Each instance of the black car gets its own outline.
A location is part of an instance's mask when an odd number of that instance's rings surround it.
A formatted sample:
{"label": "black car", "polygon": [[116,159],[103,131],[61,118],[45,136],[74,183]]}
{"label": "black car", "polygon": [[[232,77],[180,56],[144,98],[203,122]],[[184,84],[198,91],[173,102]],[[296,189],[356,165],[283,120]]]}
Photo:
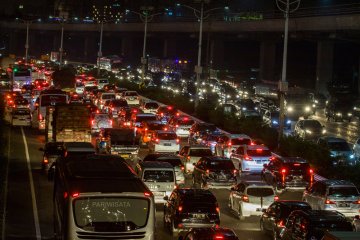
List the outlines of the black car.
{"label": "black car", "polygon": [[325,110],[325,115],[328,121],[343,121],[345,120],[349,122],[351,121],[353,114],[353,103],[349,101],[341,101],[339,100],[335,102],[330,102],[326,105]]}
{"label": "black car", "polygon": [[279,239],[279,234],[284,227],[287,219],[293,210],[312,210],[309,204],[305,202],[301,201],[297,201],[279,200],[270,205],[263,213],[260,219],[260,228],[263,232],[271,234],[273,237],[273,239]]}
{"label": "black car", "polygon": [[213,227],[211,228],[193,228],[188,231],[181,232],[179,235],[178,240],[239,240],[239,239],[232,229],[219,227],[217,228]]}
{"label": "black car", "polygon": [[[265,112],[262,117],[265,125],[266,125],[272,128],[279,128],[280,122],[280,116],[279,111],[265,111]],[[291,120],[286,117],[285,116],[284,123],[284,128],[289,129],[291,128]]]}
{"label": "black car", "polygon": [[189,229],[193,227],[209,227],[218,226],[220,223],[220,209],[216,198],[209,190],[199,189],[193,189],[188,188],[184,189],[175,189],[171,194],[169,198],[165,197],[163,198],[167,201],[164,206],[164,225],[169,228],[173,236],[177,235],[180,230],[184,230]]}
{"label": "black car", "polygon": [[65,153],[65,148],[63,143],[61,142],[47,142],[44,147],[39,149],[41,151],[43,151],[43,155],[41,163],[41,167],[43,172],[47,174],[52,165],[59,157],[63,157]]}
{"label": "black car", "polygon": [[311,184],[312,184],[314,176],[314,171],[310,167],[309,163],[304,159],[297,157],[276,157],[267,164],[265,164],[261,175],[264,181],[271,185],[274,185],[277,191],[280,191],[288,189],[296,189],[303,190]]}
{"label": "black car", "polygon": [[218,130],[216,126],[213,124],[202,122],[195,122],[190,129],[190,133],[189,138],[188,140],[190,144],[193,143],[200,143],[201,139],[205,134],[215,132]]}
{"label": "black car", "polygon": [[348,221],[344,215],[336,211],[322,210],[308,210],[304,211],[300,210],[296,210],[291,213],[283,229],[280,234],[282,240],[291,240],[295,239],[300,240],[305,240],[322,239],[326,231],[353,231],[352,227],[351,222]]}
{"label": "black car", "polygon": [[202,188],[216,188],[229,187],[235,184],[236,182],[237,171],[231,159],[220,157],[215,156],[211,157],[203,157],[194,165],[194,169],[192,174],[193,176],[193,186],[199,186]]}

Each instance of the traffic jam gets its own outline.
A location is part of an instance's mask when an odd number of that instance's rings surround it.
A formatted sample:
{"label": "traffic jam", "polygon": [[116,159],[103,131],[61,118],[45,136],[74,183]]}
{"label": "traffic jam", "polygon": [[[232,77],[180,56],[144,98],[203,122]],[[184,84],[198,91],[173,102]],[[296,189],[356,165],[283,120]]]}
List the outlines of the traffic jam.
{"label": "traffic jam", "polygon": [[[36,71],[39,78],[30,81],[14,82],[13,90],[4,93],[5,121],[13,128],[23,127],[35,129],[45,137],[45,143],[41,149],[43,158],[38,161],[45,179],[54,182],[54,233],[62,239],[156,239],[156,229],[163,228],[169,239],[242,239],[240,233],[222,223],[222,211],[231,212],[233,222],[245,222],[249,219],[256,219],[258,230],[262,232],[265,239],[336,239],[329,232],[337,231],[360,232],[360,194],[356,186],[350,181],[323,178],[316,173],[307,160],[299,157],[282,157],[272,152],[270,148],[245,134],[234,134],[223,131],[213,124],[199,120],[177,109],[171,105],[166,105],[141,96],[135,91],[121,87],[121,82],[115,84],[104,78],[96,78],[84,73],[76,75],[74,89],[57,89],[52,85],[50,70],[38,67]],[[309,131],[304,126],[319,130],[316,136],[326,144],[336,141],[341,146],[341,140],[322,137],[326,130],[316,120],[302,119],[295,124],[295,131],[301,138],[310,138]],[[219,189],[226,194],[227,205],[221,207],[217,198]],[[302,198],[288,200],[285,192],[299,192]],[[268,125],[275,124],[276,115],[270,116],[270,112],[264,112],[264,119],[268,118]],[[161,211],[163,226],[156,226],[156,221],[160,221],[155,213]],[[348,161],[354,160],[354,153],[349,148]]]}

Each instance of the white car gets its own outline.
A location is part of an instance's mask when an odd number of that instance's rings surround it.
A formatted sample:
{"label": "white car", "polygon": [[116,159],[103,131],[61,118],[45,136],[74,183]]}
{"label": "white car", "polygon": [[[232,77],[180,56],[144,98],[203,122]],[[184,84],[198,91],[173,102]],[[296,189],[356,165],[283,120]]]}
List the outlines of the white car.
{"label": "white car", "polygon": [[169,123],[173,129],[179,137],[185,138],[189,137],[190,133],[190,129],[192,125],[193,125],[195,121],[187,116],[181,116],[183,117],[176,118]]}
{"label": "white car", "polygon": [[127,101],[128,105],[139,105],[140,101],[139,100],[140,97],[139,97],[137,92],[135,91],[125,91],[123,94],[123,98]]}
{"label": "white car", "polygon": [[82,95],[84,93],[85,85],[83,83],[79,82],[78,81],[75,85],[75,92],[80,95]]}
{"label": "white car", "polygon": [[156,152],[165,152],[174,153],[178,152],[180,147],[180,143],[178,138],[175,132],[171,131],[165,131],[157,130],[159,131],[154,131],[152,138],[148,143],[149,151],[153,153]]}
{"label": "white car", "polygon": [[159,104],[157,102],[149,101],[147,103],[146,101],[142,107],[144,113],[151,113],[156,114],[157,112],[158,107],[159,109]]}
{"label": "white car", "polygon": [[235,186],[231,188],[231,190],[228,203],[228,207],[237,215],[240,220],[244,220],[245,217],[256,216],[261,216],[263,209],[267,209],[274,201],[278,200],[278,197],[275,193],[273,187],[263,182],[249,181],[242,181]]}
{"label": "white car", "polygon": [[17,109],[13,109],[11,113],[11,125],[14,126],[26,126],[31,127],[32,123],[32,116],[29,108],[18,108]]}
{"label": "white car", "polygon": [[110,114],[104,113],[95,113],[92,118],[91,121],[91,129],[92,133],[100,132],[101,129],[113,128],[113,121],[109,115]]}

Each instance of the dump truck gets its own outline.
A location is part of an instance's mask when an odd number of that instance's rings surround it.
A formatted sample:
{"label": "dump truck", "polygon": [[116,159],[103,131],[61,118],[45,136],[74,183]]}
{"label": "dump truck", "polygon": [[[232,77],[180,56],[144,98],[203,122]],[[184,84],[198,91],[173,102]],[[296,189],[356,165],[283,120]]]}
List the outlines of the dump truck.
{"label": "dump truck", "polygon": [[91,112],[87,105],[83,104],[77,104],[74,103],[70,104],[64,104],[53,106],[47,107],[46,121],[45,132],[46,142],[91,142],[91,124],[90,122]]}

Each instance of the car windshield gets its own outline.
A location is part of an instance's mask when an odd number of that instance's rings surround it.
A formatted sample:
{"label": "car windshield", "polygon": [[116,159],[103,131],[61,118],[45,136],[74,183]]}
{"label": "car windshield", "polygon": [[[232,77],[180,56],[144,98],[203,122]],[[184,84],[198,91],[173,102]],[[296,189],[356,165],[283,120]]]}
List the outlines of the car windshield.
{"label": "car windshield", "polygon": [[174,182],[174,174],[172,170],[145,170],[143,176],[143,181],[146,182]]}
{"label": "car windshield", "polygon": [[327,195],[334,197],[346,197],[359,196],[359,193],[356,187],[330,187],[329,190],[329,194]]}
{"label": "car windshield", "polygon": [[235,139],[231,139],[231,145],[249,145],[251,144],[251,140],[247,138],[237,138]]}
{"label": "car windshield", "polygon": [[230,160],[217,160],[213,161],[208,161],[206,164],[207,168],[209,168],[211,170],[234,170],[235,168],[233,162]]}
{"label": "car windshield", "polygon": [[266,187],[268,188],[254,187],[248,187],[247,190],[247,195],[257,197],[266,197],[274,195],[274,192],[272,188]]}
{"label": "car windshield", "polygon": [[175,140],[177,137],[175,133],[158,133],[158,138],[162,140]]}
{"label": "car windshield", "polygon": [[145,104],[145,108],[150,109],[157,109],[159,106],[157,103],[153,102],[149,103],[147,103]]}
{"label": "car windshield", "polygon": [[328,145],[330,150],[335,151],[351,151],[351,150],[347,142],[329,142]]}
{"label": "car windshield", "polygon": [[182,163],[180,159],[176,158],[163,158],[159,157],[161,158],[155,159],[158,161],[170,163],[173,167],[182,166]]}
{"label": "car windshield", "polygon": [[247,150],[247,154],[250,156],[260,157],[263,156],[270,156],[272,155],[270,151],[271,150],[260,149],[256,149],[254,150]]}
{"label": "car windshield", "polygon": [[118,232],[126,232],[140,228],[145,226],[147,222],[149,214],[150,203],[148,199],[125,197],[101,197],[96,198],[92,197],[82,197],[77,199],[73,202],[74,206],[74,217],[76,225],[80,228],[87,231]]}
{"label": "car windshield", "polygon": [[308,121],[304,121],[304,127],[307,128],[320,128],[322,127],[319,121],[313,120],[306,120]]}
{"label": "car windshield", "polygon": [[188,155],[197,157],[208,156],[212,156],[212,153],[210,149],[204,148],[193,148],[195,149],[190,149],[190,154]]}

